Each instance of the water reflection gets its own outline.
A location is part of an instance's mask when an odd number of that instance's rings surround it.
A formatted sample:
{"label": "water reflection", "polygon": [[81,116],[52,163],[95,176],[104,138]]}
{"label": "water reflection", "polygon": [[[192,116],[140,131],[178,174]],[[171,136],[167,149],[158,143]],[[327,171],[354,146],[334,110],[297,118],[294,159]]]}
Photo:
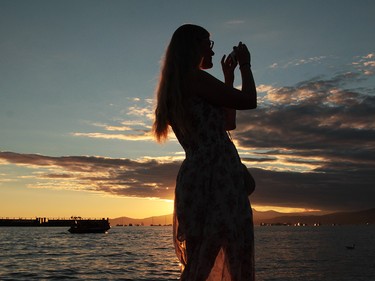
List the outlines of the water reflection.
{"label": "water reflection", "polygon": [[[64,228],[36,228],[0,227],[0,280],[40,280],[47,279],[62,280],[66,279],[83,280],[155,280],[165,281],[178,279],[180,271],[178,261],[175,255],[172,243],[172,227],[113,227],[108,234],[92,234],[72,235]],[[283,280],[294,281],[315,281],[319,280],[340,281],[364,281],[375,280],[375,226],[350,226],[292,227],[276,226],[255,228],[256,262],[257,281]],[[345,246],[355,244],[355,249],[349,251]]]}

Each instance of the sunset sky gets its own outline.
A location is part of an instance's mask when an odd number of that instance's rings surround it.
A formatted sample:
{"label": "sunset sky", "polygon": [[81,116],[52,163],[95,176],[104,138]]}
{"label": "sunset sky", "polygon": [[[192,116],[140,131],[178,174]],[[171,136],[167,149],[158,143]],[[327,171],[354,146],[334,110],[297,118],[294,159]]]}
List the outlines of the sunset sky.
{"label": "sunset sky", "polygon": [[[195,23],[206,28],[215,42],[212,74],[222,80],[220,58],[240,41],[246,43],[251,51],[252,67],[258,90],[259,101],[257,110],[238,112],[237,129],[232,134],[241,157],[256,179],[257,189],[250,199],[255,209],[287,211],[315,210],[330,211],[360,210],[374,207],[375,189],[375,1],[326,1],[203,1],[137,1],[88,0],[40,1],[0,0],[0,217],[68,217],[73,216],[94,217],[114,217],[127,216],[137,218],[172,213],[175,177],[185,153],[173,137],[163,145],[155,143],[149,131],[152,123],[154,90],[157,83],[162,55],[175,29],[183,23]],[[240,87],[240,80],[236,79],[235,85]]]}

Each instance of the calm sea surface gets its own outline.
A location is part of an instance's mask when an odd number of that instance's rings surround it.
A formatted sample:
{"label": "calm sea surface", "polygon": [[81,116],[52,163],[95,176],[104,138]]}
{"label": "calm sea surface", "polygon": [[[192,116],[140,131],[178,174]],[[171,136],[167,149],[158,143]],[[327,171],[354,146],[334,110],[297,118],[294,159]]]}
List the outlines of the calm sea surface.
{"label": "calm sea surface", "polygon": [[[113,227],[108,234],[70,234],[65,227],[0,227],[0,280],[156,280],[176,280],[179,276],[179,266],[174,254],[170,227]],[[312,281],[326,280],[331,281],[375,281],[375,225],[369,226],[349,226],[289,227],[279,226],[255,228],[256,250],[256,272],[257,280],[291,281],[295,280]],[[355,244],[355,250],[348,250],[345,246]]]}

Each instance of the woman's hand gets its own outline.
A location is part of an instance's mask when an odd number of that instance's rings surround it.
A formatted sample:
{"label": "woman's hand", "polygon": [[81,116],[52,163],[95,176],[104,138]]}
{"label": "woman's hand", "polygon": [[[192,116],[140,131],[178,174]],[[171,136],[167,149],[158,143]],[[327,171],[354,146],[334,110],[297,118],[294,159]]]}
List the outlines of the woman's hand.
{"label": "woman's hand", "polygon": [[234,80],[234,71],[237,65],[237,62],[233,61],[232,57],[230,56],[226,57],[226,55],[224,55],[221,60],[221,64],[224,76],[225,82],[225,84],[232,86],[233,86]]}
{"label": "woman's hand", "polygon": [[240,67],[245,64],[251,65],[251,58],[250,53],[246,45],[241,42],[239,42],[239,43],[235,50],[237,59],[240,66]]}

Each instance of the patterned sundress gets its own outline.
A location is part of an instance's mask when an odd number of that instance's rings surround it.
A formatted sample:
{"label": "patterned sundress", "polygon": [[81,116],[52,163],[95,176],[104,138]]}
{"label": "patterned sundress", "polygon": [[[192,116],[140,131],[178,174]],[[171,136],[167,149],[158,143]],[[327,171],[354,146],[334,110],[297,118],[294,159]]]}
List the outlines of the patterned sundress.
{"label": "patterned sundress", "polygon": [[174,240],[176,252],[182,267],[181,281],[201,281],[205,280],[220,281],[254,281],[254,240],[252,212],[243,175],[243,168],[237,151],[233,143],[224,129],[224,110],[220,107],[214,106],[197,97],[192,97],[190,103],[194,132],[193,136],[183,137],[176,127],[172,125],[175,134],[185,151],[186,157],[182,164],[177,177],[175,195],[174,218]]}

